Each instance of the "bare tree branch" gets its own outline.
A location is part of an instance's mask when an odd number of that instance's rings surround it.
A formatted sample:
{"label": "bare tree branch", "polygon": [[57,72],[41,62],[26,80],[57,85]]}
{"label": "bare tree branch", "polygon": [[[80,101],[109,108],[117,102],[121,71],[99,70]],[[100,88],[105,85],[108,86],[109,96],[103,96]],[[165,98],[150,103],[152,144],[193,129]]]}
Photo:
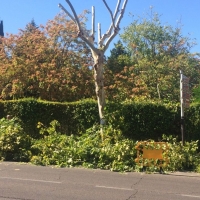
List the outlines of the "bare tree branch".
{"label": "bare tree branch", "polygon": [[91,36],[93,37],[93,41],[95,38],[95,8],[96,7],[92,6],[92,31]]}
{"label": "bare tree branch", "polygon": [[75,22],[77,25],[80,32],[81,32],[82,28],[81,30],[81,27],[78,16],[77,15],[74,8],[73,7],[70,1],[68,0],[65,1],[68,3],[68,4],[75,18],[75,21],[77,22]]}
{"label": "bare tree branch", "polygon": [[70,1],[68,0],[65,1],[68,3],[68,4],[70,8],[71,9],[74,16],[74,18],[60,3],[58,6],[72,19],[77,26],[78,31],[78,35],[82,40],[88,44],[88,45],[94,52],[98,53],[97,47],[96,49],[93,43],[94,41],[93,37],[94,39],[94,37],[88,35],[86,31],[82,28],[78,17],[75,10],[72,5]]}
{"label": "bare tree branch", "polygon": [[119,7],[121,3],[121,0],[118,0],[118,3],[117,3],[114,15],[114,22],[116,19],[117,15],[119,11]]}
{"label": "bare tree branch", "polygon": [[121,20],[123,17],[124,12],[127,4],[128,0],[124,0],[124,2],[122,6],[121,12],[116,22],[116,27],[120,28],[119,27],[119,23],[120,25]]}
{"label": "bare tree branch", "polygon": [[[119,26],[121,20],[123,16],[126,5],[128,1],[129,0],[124,0],[121,11],[121,13],[119,8],[121,3],[121,0],[118,0],[114,14],[113,16],[113,14],[106,1],[107,0],[102,0],[104,3],[111,16],[112,21],[110,26],[107,32],[102,37],[101,32],[101,26],[102,25],[98,24],[98,47],[100,48],[104,47],[103,51],[105,52],[108,47],[110,43],[113,39],[118,33],[120,29]],[[99,48],[98,50],[94,45],[95,33],[95,10],[93,6],[92,9],[92,31],[90,36],[84,28],[85,27],[81,27],[81,24],[75,10],[72,5],[70,1],[71,0],[66,0],[74,16],[74,18],[60,3],[59,6],[73,21],[77,26],[78,31],[78,36],[96,53],[98,53]],[[120,12],[119,16],[118,16],[119,11]],[[105,43],[106,38],[107,40]]]}
{"label": "bare tree branch", "polygon": [[63,5],[59,3],[58,6],[60,8],[74,21],[75,24],[76,22],[76,21],[72,15],[62,6]]}
{"label": "bare tree branch", "polygon": [[[118,0],[118,3],[117,3],[114,15],[114,21],[115,23],[118,13],[120,12],[119,7],[121,3],[121,0]],[[112,30],[112,29],[116,27],[112,26],[112,23],[111,25],[108,32],[109,32],[110,35]]]}
{"label": "bare tree branch", "polygon": [[95,47],[92,42],[89,41],[86,37],[82,36],[79,35],[80,38],[91,48],[94,52],[98,54],[98,49],[96,48]]}
{"label": "bare tree branch", "polygon": [[120,30],[119,25],[124,13],[126,5],[128,1],[129,0],[124,0],[124,3],[123,3],[121,11],[119,16],[116,22],[115,27],[116,27],[106,42],[104,48],[104,50],[105,52],[108,47],[110,43],[117,34],[118,34],[119,30]]}
{"label": "bare tree branch", "polygon": [[100,49],[101,47],[101,25],[102,24],[98,23],[98,42]]}
{"label": "bare tree branch", "polygon": [[112,12],[109,7],[106,1],[104,0],[103,1],[111,16],[112,22],[112,26],[115,27],[114,20]]}
{"label": "bare tree branch", "polygon": [[[64,7],[60,4],[58,6],[70,17],[75,24],[77,24],[78,24],[77,21]],[[87,34],[88,35],[84,29],[82,29],[81,25],[80,27],[77,25],[78,30],[79,32],[83,32],[83,33],[87,38]],[[79,23],[79,20],[78,21]]]}
{"label": "bare tree branch", "polygon": [[[111,34],[113,28],[113,24],[111,24],[107,32],[105,33],[107,34],[103,34],[102,39],[102,44],[105,40],[105,39],[109,38],[109,37]],[[116,19],[116,18],[120,10],[119,9],[120,3],[121,5],[121,0],[118,0],[118,3],[117,3],[114,15],[114,16],[113,18],[115,23]]]}

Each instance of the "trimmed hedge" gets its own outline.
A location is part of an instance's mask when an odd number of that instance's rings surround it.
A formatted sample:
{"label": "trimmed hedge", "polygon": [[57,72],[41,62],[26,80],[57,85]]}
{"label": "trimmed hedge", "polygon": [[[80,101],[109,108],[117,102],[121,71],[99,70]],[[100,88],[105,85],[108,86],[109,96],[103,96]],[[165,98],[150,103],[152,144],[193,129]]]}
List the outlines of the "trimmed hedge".
{"label": "trimmed hedge", "polygon": [[178,129],[180,122],[180,118],[178,114],[178,109],[177,105],[167,104],[169,105],[164,105],[159,103],[137,102],[128,102],[126,103],[119,104],[115,103],[109,103],[106,108],[108,121],[113,125],[121,130],[126,137],[131,138],[135,140],[144,140],[153,139],[157,141],[161,139],[163,134],[170,135],[178,135],[180,131],[180,128]]}
{"label": "trimmed hedge", "polygon": [[194,103],[190,108],[185,111],[185,138],[187,141],[196,140],[200,140],[200,103]]}
{"label": "trimmed hedge", "polygon": [[[39,132],[37,128],[37,123],[41,122],[47,127],[51,121],[56,120],[61,124],[60,130],[59,131],[67,135],[75,134],[76,135],[86,131],[86,130],[94,125],[99,123],[98,109],[96,101],[92,100],[86,100],[70,103],[66,103],[50,102],[33,99],[20,99],[22,100],[10,101],[0,101],[0,118],[6,117],[6,115],[11,115],[22,119],[24,131],[34,138],[39,138]],[[147,102],[134,102],[118,103],[108,102],[105,110],[108,123],[121,130],[124,136],[137,140],[142,140],[153,139],[157,141],[163,134],[168,135],[181,136],[180,129],[180,109],[178,105]],[[190,109],[185,111],[185,120],[186,140],[196,140],[200,139],[200,104],[193,104]]]}
{"label": "trimmed hedge", "polygon": [[80,133],[91,127],[93,124],[98,122],[98,109],[95,101],[87,100],[79,102],[69,103],[63,103],[42,101],[33,99],[21,99],[23,100],[1,101],[0,104],[0,108],[4,107],[0,112],[4,115],[0,117],[6,117],[6,115],[10,115],[18,118],[22,120],[24,129],[31,137],[35,138],[39,138],[39,132],[37,128],[38,121],[42,123],[47,127],[51,121],[56,120],[61,124],[61,132],[68,135]]}

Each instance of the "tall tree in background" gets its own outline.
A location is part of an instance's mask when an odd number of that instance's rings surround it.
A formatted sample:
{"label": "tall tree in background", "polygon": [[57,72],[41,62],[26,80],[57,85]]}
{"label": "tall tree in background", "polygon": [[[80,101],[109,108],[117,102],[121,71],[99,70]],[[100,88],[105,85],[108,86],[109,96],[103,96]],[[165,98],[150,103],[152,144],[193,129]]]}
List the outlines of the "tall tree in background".
{"label": "tall tree in background", "polygon": [[191,87],[199,83],[200,74],[199,72],[200,68],[197,54],[191,54],[190,51],[195,44],[191,39],[187,37],[183,37],[181,33],[181,27],[174,28],[170,25],[165,26],[161,24],[160,17],[157,13],[155,13],[151,10],[150,14],[143,18],[141,17],[133,21],[129,26],[124,29],[124,33],[121,36],[122,40],[127,46],[131,54],[134,65],[133,72],[135,75],[135,80],[140,80],[140,82],[146,87],[148,91],[144,91],[146,96],[151,99],[156,98],[163,99],[179,101],[179,70],[182,69],[187,76],[190,77],[190,81]]}
{"label": "tall tree in background", "polygon": [[33,32],[37,29],[39,28],[36,24],[34,19],[32,19],[30,23],[28,23],[25,27],[25,32],[29,32],[29,33]]}
{"label": "tall tree in background", "polygon": [[101,25],[99,22],[98,27],[98,47],[95,46],[95,10],[93,6],[92,9],[92,30],[91,34],[84,28],[86,27],[81,26],[81,24],[74,8],[70,1],[71,0],[66,0],[66,1],[70,8],[73,14],[72,16],[60,3],[59,6],[71,19],[76,25],[77,27],[77,36],[80,38],[90,47],[92,54],[94,62],[93,66],[94,72],[95,89],[98,103],[99,112],[100,120],[100,124],[104,125],[105,122],[104,117],[105,98],[104,89],[103,67],[104,61],[104,54],[113,38],[118,34],[119,30],[120,30],[119,25],[124,13],[128,0],[124,0],[122,7],[122,9],[118,9],[120,8],[121,0],[118,0],[114,14],[113,14],[106,1],[102,0],[111,16],[111,24],[107,32],[103,35],[101,33]]}

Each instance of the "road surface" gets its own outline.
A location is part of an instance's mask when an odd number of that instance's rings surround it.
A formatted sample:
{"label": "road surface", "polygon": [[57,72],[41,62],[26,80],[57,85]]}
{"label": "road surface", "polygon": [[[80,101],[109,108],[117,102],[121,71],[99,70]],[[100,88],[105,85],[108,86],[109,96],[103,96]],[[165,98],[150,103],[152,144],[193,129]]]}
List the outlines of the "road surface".
{"label": "road surface", "polygon": [[133,199],[144,200],[196,200],[200,199],[200,175],[193,173],[176,173],[164,175],[160,174],[130,173],[122,173],[99,170],[76,168],[60,168],[36,166],[28,164],[9,162],[0,162],[0,200],[131,200]]}

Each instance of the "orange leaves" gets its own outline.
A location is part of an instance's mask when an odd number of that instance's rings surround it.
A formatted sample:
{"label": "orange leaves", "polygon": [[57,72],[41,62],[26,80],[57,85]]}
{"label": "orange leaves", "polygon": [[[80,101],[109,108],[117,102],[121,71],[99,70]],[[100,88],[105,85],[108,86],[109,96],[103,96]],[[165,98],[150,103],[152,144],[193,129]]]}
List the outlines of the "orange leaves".
{"label": "orange leaves", "polygon": [[1,72],[0,81],[0,93],[2,99],[6,99],[21,98],[30,96],[47,100],[66,101],[73,101],[93,96],[94,94],[94,90],[93,81],[91,81],[92,76],[92,72],[88,67],[91,61],[91,55],[84,43],[76,37],[76,26],[70,20],[66,20],[64,16],[60,15],[55,17],[55,19],[48,22],[46,26],[40,26],[40,28],[32,29],[29,32],[21,30],[18,35],[9,35],[5,38],[1,38],[0,47],[0,68]]}

